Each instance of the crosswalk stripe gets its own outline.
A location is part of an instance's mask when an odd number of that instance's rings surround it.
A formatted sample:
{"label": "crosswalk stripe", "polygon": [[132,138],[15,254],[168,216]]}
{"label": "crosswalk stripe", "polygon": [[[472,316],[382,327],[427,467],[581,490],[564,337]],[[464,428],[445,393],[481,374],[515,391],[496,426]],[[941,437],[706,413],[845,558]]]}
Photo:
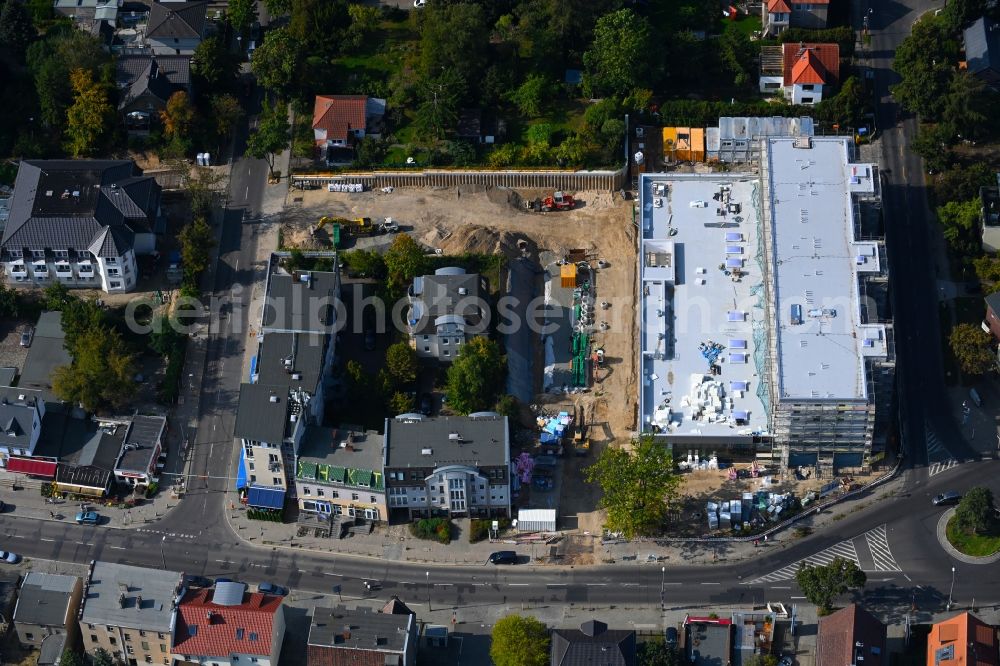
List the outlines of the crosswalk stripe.
{"label": "crosswalk stripe", "polygon": [[875,570],[880,572],[887,571],[901,571],[901,569],[895,561],[888,543],[886,527],[884,524],[865,533],[865,539],[871,553],[874,564]]}
{"label": "crosswalk stripe", "polygon": [[956,459],[952,458],[946,461],[933,463],[928,467],[928,476],[933,476],[946,471],[960,464]]}

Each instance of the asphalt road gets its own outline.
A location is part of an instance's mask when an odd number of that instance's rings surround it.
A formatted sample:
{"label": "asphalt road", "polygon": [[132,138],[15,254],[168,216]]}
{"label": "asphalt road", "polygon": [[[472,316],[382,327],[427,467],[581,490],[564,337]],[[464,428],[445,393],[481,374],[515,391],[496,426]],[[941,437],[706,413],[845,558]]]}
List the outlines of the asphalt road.
{"label": "asphalt road", "polygon": [[[220,234],[220,259],[214,275],[214,296],[233,297],[239,305],[221,323],[209,346],[189,491],[181,507],[145,530],[123,530],[22,519],[10,514],[0,516],[0,531],[10,548],[26,556],[78,562],[96,559],[177,570],[208,576],[227,575],[252,582],[266,580],[302,590],[329,593],[338,585],[345,598],[365,598],[364,580],[381,581],[380,598],[395,592],[409,602],[458,607],[504,603],[655,606],[662,597],[667,607],[731,604],[735,601],[788,601],[800,594],[791,580],[780,584],[744,584],[884,524],[887,528],[887,541],[901,570],[871,576],[864,595],[868,603],[897,611],[914,603],[918,608],[940,610],[948,598],[953,562],[935,541],[934,528],[942,509],[932,506],[928,498],[944,490],[961,490],[986,481],[1000,494],[1000,461],[963,465],[928,480],[919,468],[940,452],[927,450],[928,433],[933,433],[948,456],[965,456],[953,420],[937,406],[944,403],[933,272],[927,270],[928,222],[919,161],[905,149],[915,129],[913,120],[893,129],[895,109],[888,101],[879,108],[887,174],[884,190],[890,258],[897,288],[893,291],[900,373],[903,431],[908,453],[907,490],[834,523],[832,527],[785,548],[766,547],[754,562],[724,563],[702,566],[639,564],[579,568],[521,565],[512,567],[412,565],[385,560],[330,556],[281,548],[250,546],[235,536],[225,521],[223,504],[235,453],[232,433],[247,327],[247,309],[266,164],[257,160],[238,160],[233,169],[228,210]],[[883,96],[893,78],[889,69],[892,52],[916,15],[897,2],[875,2],[874,34],[876,79]],[[1000,585],[970,565],[958,564],[953,596],[957,604],[977,598],[979,605],[1000,603]]]}
{"label": "asphalt road", "polygon": [[967,460],[978,456],[965,442],[951,413],[944,376],[936,283],[937,271],[946,269],[935,266],[931,246],[927,196],[922,159],[908,148],[917,132],[917,119],[905,116],[896,124],[898,106],[890,97],[889,88],[899,78],[891,69],[894,52],[919,16],[942,6],[941,0],[871,0],[872,57],[879,104],[877,111],[878,125],[881,129],[884,216],[886,224],[886,242],[893,287],[891,295],[896,336],[897,376],[902,441],[911,466],[921,466],[949,459]]}

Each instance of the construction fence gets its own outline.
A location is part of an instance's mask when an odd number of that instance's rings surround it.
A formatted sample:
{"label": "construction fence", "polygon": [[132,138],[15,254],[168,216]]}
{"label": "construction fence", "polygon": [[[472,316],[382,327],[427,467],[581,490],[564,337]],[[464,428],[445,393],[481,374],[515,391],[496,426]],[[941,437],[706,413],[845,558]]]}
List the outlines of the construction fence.
{"label": "construction fence", "polygon": [[366,189],[380,189],[386,187],[453,187],[461,185],[478,185],[525,189],[538,189],[580,191],[619,191],[625,184],[625,167],[612,171],[510,170],[437,170],[357,172],[333,174],[315,174],[299,173],[291,175],[291,187],[301,189],[311,189],[326,188],[332,184],[338,189],[350,184],[360,184]]}

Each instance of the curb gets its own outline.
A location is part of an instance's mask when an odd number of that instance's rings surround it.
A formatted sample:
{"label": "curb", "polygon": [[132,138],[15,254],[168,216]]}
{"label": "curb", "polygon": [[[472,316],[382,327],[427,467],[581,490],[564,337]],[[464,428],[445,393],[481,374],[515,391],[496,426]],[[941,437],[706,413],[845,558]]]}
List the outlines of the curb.
{"label": "curb", "polygon": [[948,540],[946,531],[947,525],[950,519],[955,513],[957,509],[953,507],[942,514],[938,521],[936,528],[936,536],[940,544],[948,555],[957,560],[965,563],[978,565],[991,564],[1000,561],[1000,551],[989,556],[979,557],[966,555],[957,550]]}

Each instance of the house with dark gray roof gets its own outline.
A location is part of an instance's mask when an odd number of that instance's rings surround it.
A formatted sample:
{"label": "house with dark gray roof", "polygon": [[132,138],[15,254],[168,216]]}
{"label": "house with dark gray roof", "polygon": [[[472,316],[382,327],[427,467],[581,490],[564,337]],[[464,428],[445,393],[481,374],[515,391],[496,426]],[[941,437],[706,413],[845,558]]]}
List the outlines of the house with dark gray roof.
{"label": "house with dark gray roof", "polygon": [[350,664],[377,664],[381,666],[415,666],[417,653],[417,624],[415,616],[410,614],[384,614],[368,608],[347,609],[341,605],[333,609],[318,607],[314,608],[307,643],[307,666],[346,666]]}
{"label": "house with dark gray roof", "polygon": [[552,632],[550,660],[551,666],[590,666],[594,664],[605,666],[634,666],[637,662],[635,630],[610,630],[605,623],[592,619],[582,623],[579,630],[573,629],[557,629]]}
{"label": "house with dark gray roof", "polygon": [[384,433],[386,486],[389,510],[411,518],[436,516],[469,517],[510,516],[510,437],[507,417],[491,412],[485,412],[467,416],[430,418],[415,414],[405,414],[385,421]]}
{"label": "house with dark gray roof", "polygon": [[166,107],[167,102],[173,94],[180,91],[191,92],[191,56],[157,56],[150,53],[120,55],[116,60],[116,83],[120,92],[118,109],[124,118],[126,127],[130,133],[139,134],[146,133],[159,122],[159,115]]}
{"label": "house with dark gray roof", "polygon": [[[103,498],[111,489],[114,478],[114,470],[123,446],[128,429],[128,424],[115,421],[101,421],[82,418],[74,409],[61,424],[62,434],[55,477],[55,486],[58,491]],[[49,427],[47,422],[43,427]]]}
{"label": "house with dark gray roof", "polygon": [[91,565],[85,585],[79,623],[85,652],[92,654],[99,649],[104,649],[122,663],[170,663],[171,635],[176,617],[176,606],[184,590],[182,573],[95,560]]}
{"label": "house with dark gray roof", "polygon": [[987,84],[995,89],[1000,90],[1000,24],[984,16],[976,21],[964,30],[964,38],[967,68],[969,72]]}
{"label": "house with dark gray roof", "polygon": [[205,36],[207,21],[207,9],[210,2],[159,2],[153,1],[145,28],[145,42],[155,55],[192,55]]}
{"label": "house with dark gray roof", "polygon": [[132,486],[147,486],[158,479],[157,463],[163,449],[163,438],[166,428],[166,418],[158,415],[142,415],[136,414],[131,417],[126,425],[127,431],[123,445],[114,468],[115,477],[118,482]]}
{"label": "house with dark gray roof", "polygon": [[156,233],[161,231],[160,206],[161,189],[153,177],[144,176],[132,160],[25,160],[20,163],[10,207],[10,214],[0,244],[0,256],[8,281],[18,284],[44,286],[57,281],[71,288],[99,288],[107,292],[125,292],[134,289],[137,280],[136,255],[155,251]]}
{"label": "house with dark gray roof", "polygon": [[25,576],[20,588],[13,618],[19,641],[22,646],[40,648],[47,637],[55,635],[66,636],[66,643],[72,645],[78,630],[76,618],[82,595],[82,584],[80,579],[75,576],[32,572],[28,572]]}
{"label": "house with dark gray roof", "polygon": [[414,348],[420,357],[436,359],[446,363],[458,356],[462,345],[473,337],[487,333],[484,309],[488,307],[485,297],[488,292],[485,279],[477,274],[469,274],[461,267],[445,267],[436,270],[433,275],[416,276],[408,291],[410,307],[407,316],[407,324]]}
{"label": "house with dark gray roof", "polygon": [[386,493],[384,475],[385,450],[382,436],[375,431],[365,431],[359,427],[349,426],[332,428],[315,425],[306,428],[296,461],[295,485],[300,511],[317,517],[330,519],[334,516],[345,516],[373,521],[383,521],[387,519]]}
{"label": "house with dark gray roof", "polygon": [[72,359],[65,347],[65,336],[62,326],[62,313],[58,311],[48,311],[41,313],[35,327],[35,333],[19,379],[19,386],[50,392],[52,388],[52,375],[56,368],[72,364]]}
{"label": "house with dark gray roof", "polygon": [[5,391],[0,400],[0,463],[5,469],[10,456],[32,456],[42,432],[41,424],[44,413],[44,404],[35,395],[15,391]]}
{"label": "house with dark gray roof", "polygon": [[334,360],[340,287],[339,268],[335,263],[333,271],[304,271],[286,272],[272,256],[260,322],[257,353],[252,359],[250,383],[241,385],[234,435],[241,443],[241,463],[236,483],[246,505],[258,508],[278,509],[283,506],[286,491],[295,475],[295,457],[308,426],[322,423],[325,392]]}

